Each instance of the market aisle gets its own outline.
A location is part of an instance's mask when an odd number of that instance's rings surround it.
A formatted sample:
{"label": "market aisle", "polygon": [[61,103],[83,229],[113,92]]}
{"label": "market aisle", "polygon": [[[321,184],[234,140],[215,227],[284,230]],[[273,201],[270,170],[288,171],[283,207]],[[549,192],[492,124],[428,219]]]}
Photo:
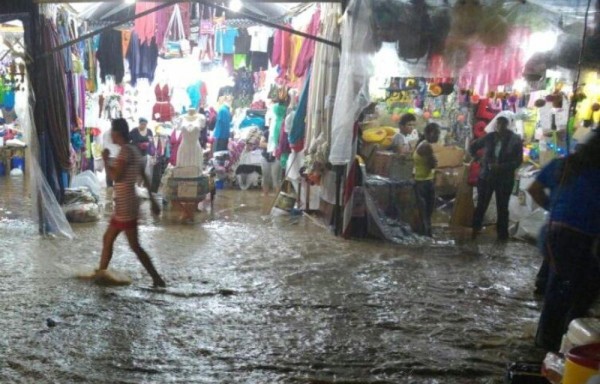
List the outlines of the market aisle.
{"label": "market aisle", "polygon": [[[163,293],[148,290],[150,283],[122,238],[117,243],[113,267],[132,275],[135,284],[122,288],[107,288],[76,280],[73,275],[82,265],[92,267],[97,263],[104,223],[76,227],[77,241],[39,239],[34,227],[16,214],[23,186],[4,178],[0,182],[0,293],[2,300],[0,351],[0,382],[29,382],[132,383],[136,382],[239,383],[377,382],[382,383],[501,383],[506,362],[517,359],[534,360],[539,357],[530,345],[539,310],[531,294],[537,258],[532,247],[516,242],[502,247],[489,243],[418,249],[336,239],[308,220],[297,218],[272,218],[263,214],[268,206],[257,192],[231,191],[218,195],[215,219],[196,226],[155,223],[150,217],[144,220],[142,239],[170,287]],[[47,327],[46,318],[56,320],[57,326]]]}

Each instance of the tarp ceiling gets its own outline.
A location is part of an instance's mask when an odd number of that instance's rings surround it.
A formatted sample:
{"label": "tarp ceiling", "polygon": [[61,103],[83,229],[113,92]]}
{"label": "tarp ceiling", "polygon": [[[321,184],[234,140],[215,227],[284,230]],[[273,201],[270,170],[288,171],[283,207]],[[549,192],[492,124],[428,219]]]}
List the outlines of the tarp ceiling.
{"label": "tarp ceiling", "polygon": [[[111,2],[69,3],[80,15],[83,19],[94,22],[101,22],[116,21],[134,15],[135,9],[135,5],[125,2]],[[290,3],[254,2],[242,1],[243,7],[240,12],[248,14],[256,17],[268,19],[272,21],[280,20],[289,14],[303,4],[297,3]],[[237,18],[233,12],[229,18]],[[223,4],[223,2],[216,2],[216,4]]]}

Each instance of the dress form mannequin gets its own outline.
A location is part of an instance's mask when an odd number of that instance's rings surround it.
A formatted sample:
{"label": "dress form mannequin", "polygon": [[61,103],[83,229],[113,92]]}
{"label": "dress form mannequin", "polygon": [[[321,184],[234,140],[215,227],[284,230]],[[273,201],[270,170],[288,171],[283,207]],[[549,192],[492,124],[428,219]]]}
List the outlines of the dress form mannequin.
{"label": "dress form mannequin", "polygon": [[180,127],[182,138],[181,144],[178,150],[176,166],[181,167],[186,167],[193,166],[198,167],[201,171],[203,162],[202,149],[199,140],[201,129],[206,125],[206,117],[196,112],[196,109],[190,108],[187,113],[181,119]]}
{"label": "dress form mannequin", "polygon": [[[176,162],[177,167],[198,167],[198,176],[202,173],[203,163],[203,151],[200,145],[200,134],[202,129],[206,124],[206,117],[197,112],[195,108],[190,107],[187,114],[181,117],[180,124],[181,139]],[[193,222],[194,216],[194,212],[200,201],[193,203],[176,202],[175,204],[181,211],[181,220],[185,222]]]}

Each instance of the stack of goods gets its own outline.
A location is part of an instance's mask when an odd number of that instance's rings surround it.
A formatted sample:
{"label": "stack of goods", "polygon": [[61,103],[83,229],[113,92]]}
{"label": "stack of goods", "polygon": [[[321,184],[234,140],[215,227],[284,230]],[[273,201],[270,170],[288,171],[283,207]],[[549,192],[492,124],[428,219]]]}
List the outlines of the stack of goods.
{"label": "stack of goods", "polygon": [[93,194],[89,188],[85,187],[79,187],[77,188],[69,188],[65,189],[65,193],[63,211],[68,221],[74,223],[80,223],[95,222],[100,220],[101,216],[100,208],[98,202],[98,198]]}

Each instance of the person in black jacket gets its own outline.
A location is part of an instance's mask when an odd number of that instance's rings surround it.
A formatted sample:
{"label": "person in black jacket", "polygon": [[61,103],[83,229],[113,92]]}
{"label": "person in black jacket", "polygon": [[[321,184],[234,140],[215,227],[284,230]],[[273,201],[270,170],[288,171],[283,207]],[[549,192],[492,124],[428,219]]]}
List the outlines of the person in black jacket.
{"label": "person in black jacket", "polygon": [[504,117],[498,117],[496,121],[496,130],[471,143],[469,150],[474,157],[479,150],[484,149],[484,153],[477,187],[478,193],[478,199],[473,221],[473,237],[477,236],[482,229],[483,219],[491,200],[492,194],[496,194],[497,214],[497,239],[503,241],[508,240],[509,213],[508,209],[510,197],[514,186],[514,178],[516,169],[522,164],[523,158],[522,142],[519,136],[512,132],[509,128],[509,120]]}

